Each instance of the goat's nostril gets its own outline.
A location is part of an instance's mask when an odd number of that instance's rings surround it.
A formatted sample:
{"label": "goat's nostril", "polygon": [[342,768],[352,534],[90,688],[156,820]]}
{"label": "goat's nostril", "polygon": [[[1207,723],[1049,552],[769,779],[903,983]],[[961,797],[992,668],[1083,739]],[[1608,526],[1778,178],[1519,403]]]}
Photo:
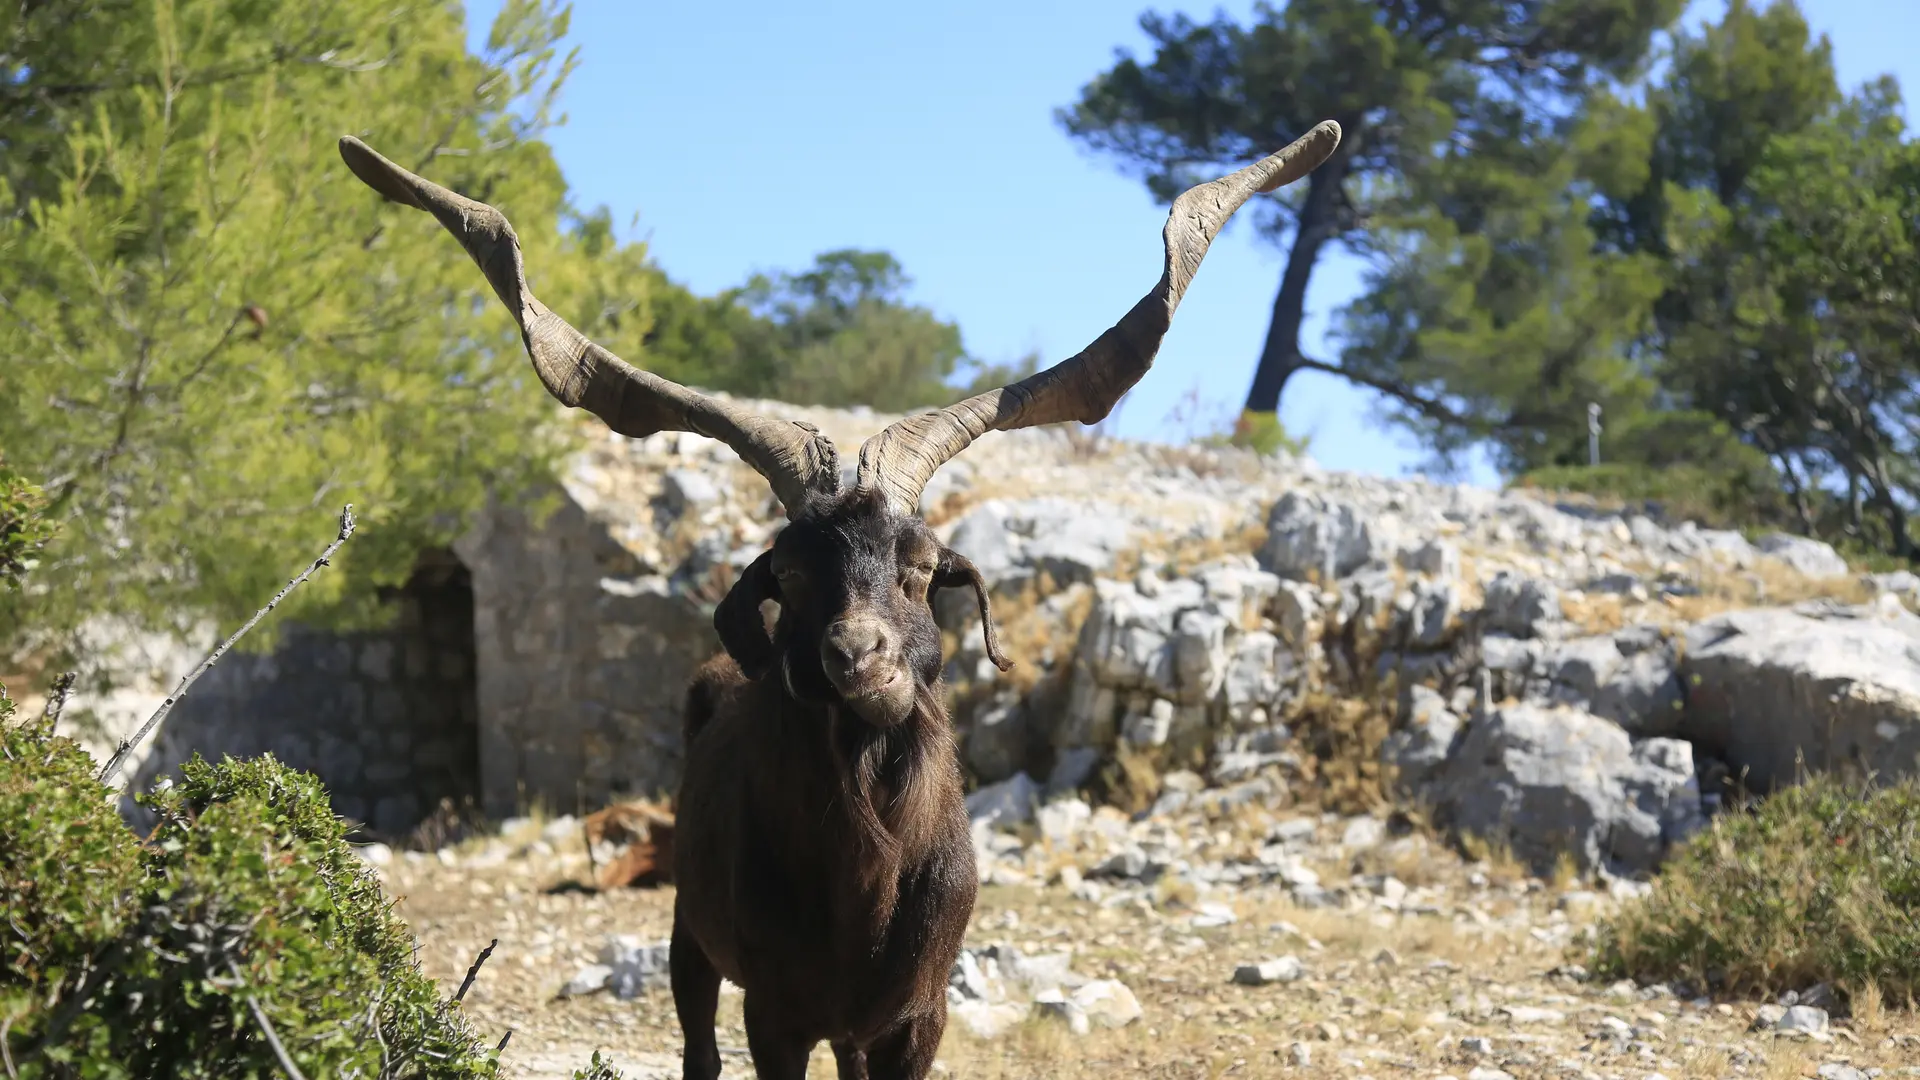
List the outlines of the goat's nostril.
{"label": "goat's nostril", "polygon": [[829,627],[825,636],[825,643],[837,659],[849,665],[855,665],[881,648],[884,643],[884,632],[878,620],[862,619],[837,621]]}

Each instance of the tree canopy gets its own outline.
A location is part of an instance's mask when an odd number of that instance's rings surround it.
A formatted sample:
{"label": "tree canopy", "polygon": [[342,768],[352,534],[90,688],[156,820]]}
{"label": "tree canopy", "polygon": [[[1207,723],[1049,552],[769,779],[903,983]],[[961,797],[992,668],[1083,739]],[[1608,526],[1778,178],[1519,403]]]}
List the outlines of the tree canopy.
{"label": "tree canopy", "polygon": [[0,442],[10,466],[41,489],[56,539],[36,539],[34,587],[0,594],[0,638],[29,626],[56,636],[106,611],[161,629],[209,615],[233,622],[271,592],[317,518],[353,501],[364,529],[342,568],[296,598],[304,617],[351,623],[376,616],[379,587],[405,579],[422,549],[447,543],[491,493],[507,499],[549,474],[573,432],[536,381],[514,331],[462,254],[441,242],[431,219],[388,213],[339,162],[336,139],[354,133],[448,186],[501,206],[516,224],[538,292],[584,331],[630,361],[684,383],[747,395],[896,409],[949,401],[964,378],[1007,374],[967,358],[956,326],[907,301],[905,270],[886,252],[830,251],[804,272],[760,276],[717,297],[698,297],[671,280],[639,243],[621,243],[606,210],[578,210],[543,138],[574,56],[560,52],[569,14],[561,0],[508,0],[478,55],[469,52],[461,5],[443,0],[349,0],[316,6],[287,0],[54,0],[0,9]]}
{"label": "tree canopy", "polygon": [[743,285],[708,299],[685,293],[661,307],[646,347],[663,372],[678,369],[708,388],[805,404],[865,405],[885,412],[946,405],[970,389],[996,386],[1034,370],[1039,358],[1030,356],[1012,364],[991,364],[966,353],[959,326],[906,299],[911,281],[902,265],[888,252],[844,249],[820,253],[807,271],[755,274]]}
{"label": "tree canopy", "polygon": [[[1680,7],[1668,3],[1427,5],[1382,0],[1295,0],[1282,8],[1258,7],[1251,25],[1145,16],[1156,51],[1149,62],[1123,56],[1061,116],[1070,133],[1137,170],[1163,199],[1200,170],[1240,159],[1322,114],[1339,118],[1352,134],[1300,198],[1278,204],[1264,228],[1290,249],[1248,410],[1272,409],[1288,373],[1319,369],[1380,392],[1391,415],[1419,436],[1443,470],[1480,448],[1509,476],[1677,500],[1740,524],[1785,526],[1910,558],[1919,554],[1908,523],[1920,500],[1915,454],[1920,433],[1920,306],[1913,257],[1920,240],[1914,161],[1896,82],[1886,77],[1847,92],[1835,80],[1831,43],[1812,32],[1794,0],[1731,0],[1721,20],[1691,30],[1670,27]],[[1331,357],[1302,356],[1297,338],[1306,278],[1322,246],[1335,241],[1362,255],[1366,265],[1363,292],[1335,314]],[[1604,416],[1604,466],[1588,466],[1588,406]]]}
{"label": "tree canopy", "polygon": [[[354,501],[368,526],[352,575],[328,575],[313,598],[354,606],[339,590],[403,578],[420,546],[437,541],[495,485],[510,488],[546,467],[561,446],[547,404],[508,329],[482,304],[484,284],[421,223],[385,214],[338,162],[336,139],[358,132],[469,191],[484,192],[524,223],[534,265],[551,279],[590,274],[562,229],[566,189],[539,135],[571,59],[556,52],[567,14],[548,0],[514,0],[503,7],[482,57],[469,54],[457,5],[358,0],[327,4],[73,1],[11,6],[0,17],[0,356],[0,440],[11,464],[45,488],[48,515],[61,528],[30,588],[11,600],[19,621],[61,627],[90,612],[116,612],[154,625],[207,612],[233,617],[270,593],[317,517]],[[565,304],[577,291],[559,284],[549,290]]]}
{"label": "tree canopy", "polygon": [[1647,54],[1653,32],[1678,17],[1683,0],[1291,0],[1283,6],[1258,3],[1248,26],[1221,15],[1206,23],[1149,12],[1140,21],[1154,48],[1145,61],[1123,53],[1058,117],[1069,134],[1142,176],[1157,199],[1169,201],[1189,184],[1256,159],[1329,117],[1341,123],[1341,147],[1294,194],[1274,202],[1261,231],[1289,252],[1245,405],[1248,412],[1274,412],[1290,375],[1302,369],[1340,370],[1331,358],[1304,356],[1299,339],[1310,275],[1330,243],[1371,251],[1382,220],[1407,206],[1407,184],[1456,151],[1490,149],[1515,136],[1515,122],[1562,113],[1599,75],[1630,76]]}

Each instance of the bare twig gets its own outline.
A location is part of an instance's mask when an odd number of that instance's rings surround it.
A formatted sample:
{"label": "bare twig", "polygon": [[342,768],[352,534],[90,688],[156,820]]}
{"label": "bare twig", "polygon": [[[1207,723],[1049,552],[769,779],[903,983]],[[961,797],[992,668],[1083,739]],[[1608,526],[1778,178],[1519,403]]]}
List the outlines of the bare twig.
{"label": "bare twig", "polygon": [[18,1080],[18,1075],[8,1045],[8,1038],[15,1015],[9,1015],[0,1025],[0,1061],[4,1064],[9,1080]]}
{"label": "bare twig", "polygon": [[71,695],[77,679],[77,672],[69,671],[57,677],[53,683],[43,711],[42,720],[47,735],[51,736],[54,732]]}
{"label": "bare twig", "polygon": [[329,564],[331,557],[351,536],[355,527],[351,504],[346,504],[341,513],[337,536],[309,566],[284,587],[259,611],[187,675],[133,736],[121,740],[114,754],[98,775],[98,780],[106,784],[117,773],[134,747],[140,744],[156,728],[195,681],[216,663],[233,645],[301,584],[320,568]]}
{"label": "bare twig", "polygon": [[[250,1011],[274,1054],[281,1068],[289,1080],[305,1080],[304,1076],[292,1060],[286,1049],[279,1039],[264,1010],[253,995],[247,995],[246,1002]],[[234,974],[238,977],[237,968]]]}
{"label": "bare twig", "polygon": [[488,946],[480,952],[469,969],[462,983],[454,995],[453,999],[456,1003],[461,1002],[475,980],[481,968],[497,946],[498,938],[491,940]]}
{"label": "bare twig", "polygon": [[509,1028],[496,1046],[496,1053],[503,1053],[509,1042],[513,1033],[513,1029]]}

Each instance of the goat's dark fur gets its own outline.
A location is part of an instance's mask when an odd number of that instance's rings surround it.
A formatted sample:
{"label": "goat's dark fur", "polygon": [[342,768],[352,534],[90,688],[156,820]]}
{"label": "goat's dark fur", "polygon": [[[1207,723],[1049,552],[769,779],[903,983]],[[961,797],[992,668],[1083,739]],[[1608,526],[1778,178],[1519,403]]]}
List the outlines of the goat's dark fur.
{"label": "goat's dark fur", "polygon": [[[940,638],[929,603],[932,588],[979,584],[972,566],[937,543],[922,521],[893,514],[878,500],[850,495],[797,518],[747,570],[715,614],[726,653],[700,668],[687,694],[685,769],[677,807],[675,919],[671,951],[672,986],[685,1039],[684,1076],[711,1080],[721,1069],[712,1022],[722,976],[743,988],[749,1048],[761,1080],[803,1078],[811,1050],[822,1039],[833,1044],[841,1078],[920,1078],[928,1073],[945,1025],[947,980],[971,914],[978,885],[957,757],[940,678]],[[842,627],[860,619],[875,620],[888,669],[854,673],[830,644]],[[767,599],[780,603],[778,623],[769,635],[759,609]]]}

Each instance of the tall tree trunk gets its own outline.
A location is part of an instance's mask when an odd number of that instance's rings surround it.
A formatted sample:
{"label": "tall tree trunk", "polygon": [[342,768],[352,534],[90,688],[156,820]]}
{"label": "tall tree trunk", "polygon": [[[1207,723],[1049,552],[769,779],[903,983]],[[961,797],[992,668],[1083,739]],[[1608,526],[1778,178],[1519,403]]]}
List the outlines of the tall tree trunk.
{"label": "tall tree trunk", "polygon": [[1916,550],[1907,528],[1907,513],[1895,495],[1893,482],[1884,459],[1876,453],[1871,462],[1871,471],[1866,475],[1871,501],[1881,512],[1888,530],[1890,551],[1899,558],[1912,560]]}
{"label": "tall tree trunk", "polygon": [[1787,487],[1804,536],[1817,536],[1815,520],[1807,495],[1805,486],[1795,466],[1794,459],[1790,454],[1783,452],[1778,455],[1779,464],[1786,481]]}
{"label": "tall tree trunk", "polygon": [[1298,226],[1272,310],[1268,332],[1244,407],[1247,412],[1276,413],[1285,383],[1299,367],[1300,352],[1299,337],[1310,276],[1323,247],[1337,235],[1337,196],[1346,175],[1356,133],[1351,126],[1340,147],[1328,161],[1309,175],[1307,192],[1299,214]]}

